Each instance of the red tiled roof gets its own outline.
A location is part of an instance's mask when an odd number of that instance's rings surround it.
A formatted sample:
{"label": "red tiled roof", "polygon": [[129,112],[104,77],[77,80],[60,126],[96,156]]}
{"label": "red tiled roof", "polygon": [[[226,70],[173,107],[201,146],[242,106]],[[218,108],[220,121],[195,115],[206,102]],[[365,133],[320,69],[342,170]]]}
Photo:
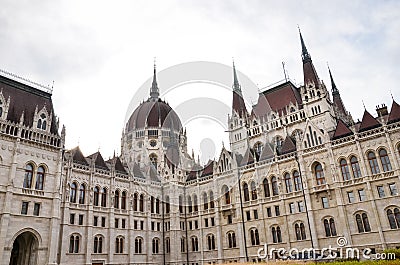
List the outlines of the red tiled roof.
{"label": "red tiled roof", "polygon": [[353,134],[353,133],[346,125],[343,121],[339,119],[334,133],[332,137],[332,139],[336,139],[347,136]]}
{"label": "red tiled roof", "polygon": [[320,86],[319,85],[319,79],[317,73],[311,60],[312,59],[306,60],[303,64],[304,86],[311,82],[315,84],[316,87]]}
{"label": "red tiled roof", "polygon": [[259,94],[258,104],[254,107],[254,111],[257,116],[263,116],[272,111],[281,113],[286,114],[286,107],[288,107],[290,103],[302,107],[302,103],[301,96],[298,89],[289,81],[267,90]]}
{"label": "red tiled roof", "polygon": [[209,160],[206,166],[205,166],[203,171],[202,172],[201,176],[203,177],[208,176],[213,174],[214,161],[213,160]]}
{"label": "red tiled roof", "polygon": [[107,169],[107,170],[109,169],[104,160],[101,154],[99,153],[101,152],[97,152],[87,157],[89,158],[95,161],[94,162],[96,168]]}
{"label": "red tiled roof", "polygon": [[126,126],[126,130],[129,131],[145,127],[146,125],[150,127],[158,127],[160,122],[162,127],[167,128],[171,128],[173,123],[173,125],[176,130],[180,130],[182,126],[179,118],[175,111],[166,103],[160,99],[154,102],[149,100],[139,105],[132,114],[128,121]]}
{"label": "red tiled roof", "polygon": [[243,117],[243,115],[247,114],[247,110],[245,105],[243,97],[238,92],[234,91],[233,90],[232,108],[238,113],[240,117]]}
{"label": "red tiled roof", "polygon": [[371,129],[381,126],[381,124],[366,110],[365,109],[364,114],[359,128],[359,132],[365,131]]}
{"label": "red tiled roof", "polygon": [[77,147],[71,150],[73,162],[77,162],[76,163],[85,165],[89,165],[86,159],[82,153],[78,145]]}
{"label": "red tiled roof", "polygon": [[56,119],[54,113],[52,101],[51,94],[37,89],[0,75],[0,88],[6,101],[10,98],[10,103],[8,113],[6,119],[11,121],[15,123],[19,123],[22,113],[24,113],[24,125],[29,127],[33,127],[33,122],[36,106],[39,112],[44,106],[49,114],[52,113],[52,122],[50,125],[50,132],[54,134],[58,134],[57,130]]}
{"label": "red tiled roof", "polygon": [[296,151],[296,146],[290,136],[286,136],[286,138],[283,143],[282,146],[280,154],[285,154],[290,153]]}
{"label": "red tiled roof", "polygon": [[391,109],[388,120],[388,124],[393,123],[399,121],[400,121],[400,106],[397,102],[393,100],[392,106]]}

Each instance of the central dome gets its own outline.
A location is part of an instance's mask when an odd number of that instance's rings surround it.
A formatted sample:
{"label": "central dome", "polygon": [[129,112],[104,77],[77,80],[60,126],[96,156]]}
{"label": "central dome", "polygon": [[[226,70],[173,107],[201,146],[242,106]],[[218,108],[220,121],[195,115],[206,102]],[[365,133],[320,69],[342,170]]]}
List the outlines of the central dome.
{"label": "central dome", "polygon": [[170,107],[168,103],[158,98],[154,99],[150,97],[148,100],[140,104],[135,110],[130,117],[126,125],[126,131],[128,132],[134,130],[143,129],[147,127],[161,127],[167,129],[173,129],[179,131],[182,127],[180,119],[174,110]]}

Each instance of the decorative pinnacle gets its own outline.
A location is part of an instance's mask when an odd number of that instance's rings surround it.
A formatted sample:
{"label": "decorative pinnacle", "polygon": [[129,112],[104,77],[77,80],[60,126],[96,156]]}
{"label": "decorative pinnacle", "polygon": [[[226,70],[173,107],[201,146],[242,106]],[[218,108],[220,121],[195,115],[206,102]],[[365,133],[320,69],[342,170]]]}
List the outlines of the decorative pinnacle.
{"label": "decorative pinnacle", "polygon": [[300,38],[302,49],[302,56],[303,62],[307,60],[311,60],[311,57],[307,50],[305,43],[303,39],[301,31],[299,25],[298,27]]}
{"label": "decorative pinnacle", "polygon": [[154,63],[153,78],[152,85],[150,91],[150,95],[151,99],[156,100],[159,98],[159,90],[157,82],[156,73],[156,59],[154,56]]}
{"label": "decorative pinnacle", "polygon": [[241,92],[241,87],[238,81],[235,65],[233,57],[232,59],[233,67],[233,71],[234,79],[233,86],[232,86],[234,91],[239,92]]}
{"label": "decorative pinnacle", "polygon": [[327,65],[331,81],[332,93],[333,94],[339,94],[339,92],[337,88],[333,79],[331,71],[328,62]]}

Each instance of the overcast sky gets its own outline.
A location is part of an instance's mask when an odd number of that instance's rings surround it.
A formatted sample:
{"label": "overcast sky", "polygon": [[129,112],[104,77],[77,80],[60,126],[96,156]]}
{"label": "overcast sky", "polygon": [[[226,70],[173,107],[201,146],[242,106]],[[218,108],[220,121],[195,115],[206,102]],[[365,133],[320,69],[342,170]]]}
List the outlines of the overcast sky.
{"label": "overcast sky", "polygon": [[[72,148],[79,144],[86,156],[100,149],[106,159],[120,149],[120,139],[129,102],[137,90],[152,75],[153,57],[157,56],[157,66],[159,71],[178,64],[193,61],[209,61],[230,65],[234,56],[237,68],[261,88],[283,79],[281,62],[285,60],[287,71],[291,79],[302,82],[302,70],[301,53],[297,25],[301,27],[302,33],[320,78],[330,87],[326,64],[329,63],[336,82],[346,106],[356,120],[361,118],[363,110],[362,99],[370,112],[374,114],[376,105],[384,103],[391,106],[390,89],[395,98],[400,102],[400,89],[396,81],[400,74],[400,1],[204,1],[38,1],[28,1],[2,0],[0,12],[0,68],[10,71],[40,83],[49,84],[55,80],[53,99],[56,114],[67,129],[67,148]],[[210,137],[219,150],[222,140],[227,144],[227,139],[221,128],[219,134],[206,135],[199,124],[207,124],[207,120],[197,120],[187,125],[190,148],[194,148],[197,154],[200,150],[200,141]],[[165,99],[173,106],[196,90],[201,90],[204,96],[214,97],[224,95],[218,99],[230,105],[230,93],[212,93],[218,89],[188,85]],[[258,100],[248,95],[244,86],[243,93],[249,102]]]}

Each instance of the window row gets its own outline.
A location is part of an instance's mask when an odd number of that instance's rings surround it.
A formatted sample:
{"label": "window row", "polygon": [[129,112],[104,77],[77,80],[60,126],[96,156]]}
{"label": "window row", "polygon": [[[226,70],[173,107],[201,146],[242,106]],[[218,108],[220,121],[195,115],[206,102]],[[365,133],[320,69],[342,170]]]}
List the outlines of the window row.
{"label": "window row", "polygon": [[44,188],[45,174],[45,166],[41,165],[35,169],[35,167],[32,163],[28,163],[25,167],[25,174],[24,178],[23,187],[28,189],[33,188],[33,183],[35,183],[35,189],[38,190],[43,190]]}

